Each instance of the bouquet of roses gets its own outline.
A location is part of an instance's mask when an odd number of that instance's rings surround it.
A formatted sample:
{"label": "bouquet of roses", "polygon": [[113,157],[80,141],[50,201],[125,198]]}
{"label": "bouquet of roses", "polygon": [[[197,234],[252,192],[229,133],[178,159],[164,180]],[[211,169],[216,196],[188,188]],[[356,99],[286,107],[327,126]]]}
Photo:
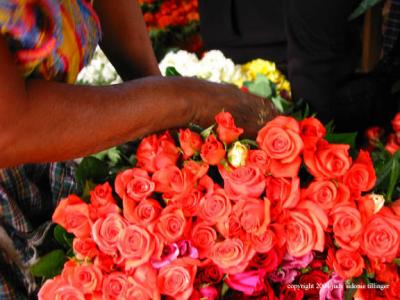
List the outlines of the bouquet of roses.
{"label": "bouquet of roses", "polygon": [[60,275],[46,281],[39,292],[39,299],[149,299],[337,299],[350,298],[355,294],[358,299],[399,299],[400,279],[398,269],[400,253],[400,201],[386,202],[383,196],[369,193],[374,187],[377,179],[370,155],[367,151],[351,152],[349,145],[331,143],[325,127],[313,116],[299,121],[291,117],[280,116],[269,122],[259,131],[256,141],[240,140],[243,130],[237,127],[229,112],[222,112],[216,116],[216,125],[198,133],[195,128],[150,135],[141,140],[135,154],[136,166],[118,172],[112,186],[107,182],[97,185],[83,198],[74,195],[62,200],[53,215],[53,220],[73,236],[72,249]]}
{"label": "bouquet of roses", "polygon": [[178,48],[187,50],[193,52],[200,53],[202,48],[202,44],[199,32],[199,25],[198,0],[139,0],[142,10],[145,22],[151,38],[155,52],[158,58],[162,58],[170,48]]}

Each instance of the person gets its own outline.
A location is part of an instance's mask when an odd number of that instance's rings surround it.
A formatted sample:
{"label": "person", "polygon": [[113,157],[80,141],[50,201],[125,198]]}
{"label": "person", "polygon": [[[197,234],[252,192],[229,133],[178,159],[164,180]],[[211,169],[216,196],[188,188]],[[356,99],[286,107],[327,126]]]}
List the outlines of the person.
{"label": "person", "polygon": [[[137,1],[123,0],[116,2],[105,0],[96,0],[92,3],[82,0],[0,0],[0,150],[0,294],[0,299],[28,299],[38,288],[27,267],[39,256],[38,250],[48,229],[52,211],[61,198],[78,190],[74,177],[75,164],[67,160],[84,156],[156,131],[174,127],[184,126],[190,122],[205,126],[213,123],[213,116],[224,109],[234,115],[238,124],[252,136],[268,120],[277,114],[268,100],[246,94],[231,86],[215,84],[190,78],[161,78]],[[99,87],[73,85],[79,71],[90,60],[98,42],[125,82],[118,85]]]}
{"label": "person", "polygon": [[[317,113],[317,117],[326,123],[334,119],[337,128],[344,131],[360,129],[373,110],[366,98],[361,95],[365,88],[365,82],[352,79],[358,63],[360,38],[359,31],[359,20],[349,21],[349,17],[362,0],[308,0],[304,1],[292,0],[275,1],[271,0],[222,0],[218,1],[206,0],[199,0],[200,26],[206,49],[221,48],[225,55],[239,64],[257,58],[262,58],[274,61],[279,67],[285,71],[291,84],[293,99],[297,101],[302,99],[308,102],[312,111]],[[356,93],[357,97],[352,96]]]}

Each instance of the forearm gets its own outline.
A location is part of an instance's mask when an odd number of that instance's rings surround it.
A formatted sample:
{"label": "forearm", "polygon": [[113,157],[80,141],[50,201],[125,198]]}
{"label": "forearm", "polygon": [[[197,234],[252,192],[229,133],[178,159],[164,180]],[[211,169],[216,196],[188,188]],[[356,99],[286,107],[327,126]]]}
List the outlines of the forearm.
{"label": "forearm", "polygon": [[95,0],[94,7],[99,17],[102,27],[103,35],[100,46],[124,80],[129,80],[146,76],[160,75],[159,69],[145,25],[140,8],[136,0],[120,0],[116,1],[104,0]]}
{"label": "forearm", "polygon": [[0,167],[15,165],[21,163],[65,160],[87,155],[141,136],[153,132],[172,127],[183,126],[189,122],[194,116],[188,100],[191,96],[184,86],[190,85],[191,80],[185,80],[149,78],[114,86],[103,87],[75,86],[38,80],[28,81],[26,86],[27,98],[18,105],[20,107],[18,120],[15,122],[16,117],[9,116],[11,121],[3,129],[1,144],[3,148],[0,158]]}

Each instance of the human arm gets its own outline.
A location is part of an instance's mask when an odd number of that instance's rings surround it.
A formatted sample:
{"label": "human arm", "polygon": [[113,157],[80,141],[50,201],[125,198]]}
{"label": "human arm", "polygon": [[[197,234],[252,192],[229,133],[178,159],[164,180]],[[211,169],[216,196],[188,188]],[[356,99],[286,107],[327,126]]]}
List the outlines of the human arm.
{"label": "human arm", "polygon": [[124,80],[130,80],[146,76],[157,75],[161,75],[158,66],[146,28],[140,8],[136,0],[120,0],[116,1],[102,0],[96,0],[94,3],[94,8],[100,19],[102,30],[102,39],[100,43],[101,48]]}
{"label": "human arm", "polygon": [[270,101],[245,94],[233,87],[211,83],[189,78],[172,78],[152,77],[131,81],[118,85],[102,87],[78,86],[41,80],[26,80],[22,78],[4,39],[0,37],[0,120],[0,168],[22,163],[66,160],[87,155],[142,136],[146,134],[169,128],[183,126],[190,122],[195,122],[204,126],[213,123],[213,116],[222,110],[230,111],[237,119],[238,126],[244,127],[250,135],[254,136],[264,121],[271,119],[275,114]]}

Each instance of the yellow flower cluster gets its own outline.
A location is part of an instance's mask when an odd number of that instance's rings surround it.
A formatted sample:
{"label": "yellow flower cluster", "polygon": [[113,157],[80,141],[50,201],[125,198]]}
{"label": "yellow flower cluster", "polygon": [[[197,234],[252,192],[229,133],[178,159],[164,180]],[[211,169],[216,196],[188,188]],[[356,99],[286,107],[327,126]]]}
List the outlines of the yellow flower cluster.
{"label": "yellow flower cluster", "polygon": [[257,74],[262,74],[266,76],[271,81],[276,84],[278,91],[286,91],[289,96],[291,95],[291,89],[289,81],[285,77],[276,67],[275,63],[266,60],[260,59],[256,59],[252,61],[241,66],[241,71],[242,75],[240,79],[234,82],[237,86],[241,87],[245,81],[252,81],[256,79]]}

